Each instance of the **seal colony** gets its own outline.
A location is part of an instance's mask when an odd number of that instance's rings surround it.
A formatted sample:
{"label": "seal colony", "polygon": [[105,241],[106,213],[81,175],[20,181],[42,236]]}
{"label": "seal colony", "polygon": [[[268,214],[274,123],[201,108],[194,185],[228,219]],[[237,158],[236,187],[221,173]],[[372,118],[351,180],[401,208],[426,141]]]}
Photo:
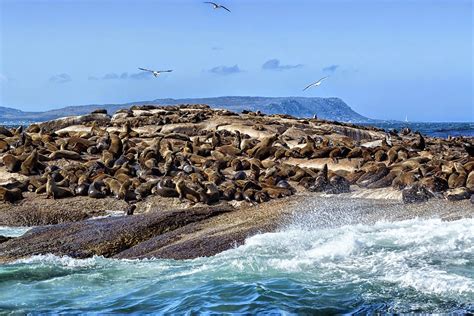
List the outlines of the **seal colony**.
{"label": "seal colony", "polygon": [[[17,238],[0,238],[0,263],[32,255],[50,253],[81,258],[97,255],[119,258],[149,258],[153,257],[183,259],[212,255],[243,243],[247,237],[260,232],[273,231],[299,209],[308,210],[308,200],[315,202],[321,214],[343,211],[345,217],[384,219],[393,220],[433,214],[449,219],[472,215],[474,197],[474,139],[461,137],[445,139],[427,137],[407,129],[388,133],[380,129],[328,121],[246,111],[239,114],[202,105],[158,106],[146,105],[118,111],[110,117],[105,110],[97,110],[87,115],[59,119],[14,129],[0,128],[0,200],[0,225],[23,226],[40,226]],[[90,219],[105,214],[104,210],[120,211],[122,216]],[[383,190],[382,199],[374,200],[365,193]],[[339,193],[342,198],[330,198]]]}
{"label": "seal colony", "polygon": [[407,129],[387,133],[379,129],[314,119],[300,119],[285,115],[268,115],[258,112],[244,111],[238,114],[225,110],[212,109],[205,105],[160,106],[146,105],[118,111],[111,117],[102,109],[85,116],[61,119],[14,129],[0,128],[0,149],[3,168],[12,175],[0,185],[0,200],[9,203],[21,203],[24,192],[35,192],[39,197],[59,199],[81,196],[97,199],[113,197],[132,205],[151,196],[174,198],[194,204],[215,204],[224,201],[242,201],[255,204],[292,195],[302,190],[332,194],[349,192],[356,187],[367,189],[391,187],[402,192],[402,200],[407,203],[425,201],[431,198],[441,198],[451,200],[470,199],[474,192],[474,139],[461,137],[448,139],[430,138]]}

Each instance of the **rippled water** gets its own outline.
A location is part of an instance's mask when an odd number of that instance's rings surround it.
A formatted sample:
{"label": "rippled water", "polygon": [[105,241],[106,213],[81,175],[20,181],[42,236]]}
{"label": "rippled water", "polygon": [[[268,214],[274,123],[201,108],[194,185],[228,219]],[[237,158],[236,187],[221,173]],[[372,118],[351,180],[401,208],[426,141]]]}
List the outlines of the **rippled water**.
{"label": "rippled water", "polygon": [[432,219],[368,225],[353,225],[327,229],[307,229],[297,224],[279,232],[263,234],[249,238],[244,245],[212,257],[185,261],[163,260],[130,261],[95,258],[80,260],[49,255],[32,257],[10,264],[0,265],[0,311],[37,312],[150,312],[158,311],[172,313],[213,312],[254,313],[258,312],[301,313],[325,312],[329,313],[406,312],[451,312],[474,311],[474,219],[465,219],[449,222]]}

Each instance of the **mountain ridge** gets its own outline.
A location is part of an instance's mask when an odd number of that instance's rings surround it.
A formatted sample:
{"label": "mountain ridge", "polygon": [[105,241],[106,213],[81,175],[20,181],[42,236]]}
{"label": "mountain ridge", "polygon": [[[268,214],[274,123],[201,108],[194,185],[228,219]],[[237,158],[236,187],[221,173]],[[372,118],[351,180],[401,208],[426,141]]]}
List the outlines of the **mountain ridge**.
{"label": "mountain ridge", "polygon": [[223,108],[237,112],[244,110],[260,111],[267,114],[288,114],[297,117],[312,117],[316,115],[320,118],[329,120],[358,123],[367,123],[380,121],[363,116],[355,111],[341,99],[336,97],[325,98],[317,97],[276,97],[223,96],[219,97],[172,99],[174,98],[157,99],[149,101],[139,101],[120,104],[96,104],[67,106],[62,108],[39,112],[29,111],[24,111],[17,109],[5,107],[0,107],[0,121],[6,122],[11,121],[24,121],[33,122],[44,121],[66,116],[81,115],[89,113],[94,110],[100,108],[106,109],[110,114],[120,109],[127,108],[133,105],[142,105],[146,104],[157,105],[198,104],[207,104],[214,108]]}

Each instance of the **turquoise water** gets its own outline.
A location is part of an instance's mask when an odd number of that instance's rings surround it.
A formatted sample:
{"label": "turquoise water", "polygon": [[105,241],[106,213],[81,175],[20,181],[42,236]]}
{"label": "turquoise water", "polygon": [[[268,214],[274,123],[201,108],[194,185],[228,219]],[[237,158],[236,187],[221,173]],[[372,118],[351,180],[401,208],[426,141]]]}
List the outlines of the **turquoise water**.
{"label": "turquoise water", "polygon": [[244,245],[209,258],[182,261],[166,260],[115,260],[98,257],[82,260],[50,255],[33,257],[0,266],[0,312],[105,313],[157,312],[175,314],[192,313],[265,313],[290,314],[395,312],[461,312],[474,311],[474,220],[469,218],[445,223],[438,219],[423,220],[418,219],[393,223],[383,222],[372,225],[350,225],[328,229],[307,229],[304,225],[294,224],[279,232],[262,234],[249,238]]}

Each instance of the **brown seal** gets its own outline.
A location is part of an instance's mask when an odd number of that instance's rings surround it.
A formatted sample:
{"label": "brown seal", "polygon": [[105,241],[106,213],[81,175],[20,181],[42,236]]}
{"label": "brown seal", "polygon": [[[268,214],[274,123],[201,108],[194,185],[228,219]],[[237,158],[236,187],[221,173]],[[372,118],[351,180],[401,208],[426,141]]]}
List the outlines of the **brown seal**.
{"label": "brown seal", "polygon": [[50,198],[50,197],[54,199],[58,198],[62,198],[69,197],[73,196],[73,192],[67,188],[59,187],[54,180],[51,174],[47,174],[46,193],[46,198]]}
{"label": "brown seal", "polygon": [[11,203],[13,203],[22,199],[23,199],[22,190],[19,188],[8,189],[0,186],[0,201]]}
{"label": "brown seal", "polygon": [[187,199],[194,203],[198,203],[200,200],[200,194],[194,190],[188,187],[183,179],[179,179],[176,183],[176,190],[178,193],[180,200]]}
{"label": "brown seal", "polygon": [[39,173],[38,172],[38,167],[37,169],[38,161],[38,152],[35,148],[26,159],[22,163],[20,168],[20,172],[25,175],[30,175]]}

